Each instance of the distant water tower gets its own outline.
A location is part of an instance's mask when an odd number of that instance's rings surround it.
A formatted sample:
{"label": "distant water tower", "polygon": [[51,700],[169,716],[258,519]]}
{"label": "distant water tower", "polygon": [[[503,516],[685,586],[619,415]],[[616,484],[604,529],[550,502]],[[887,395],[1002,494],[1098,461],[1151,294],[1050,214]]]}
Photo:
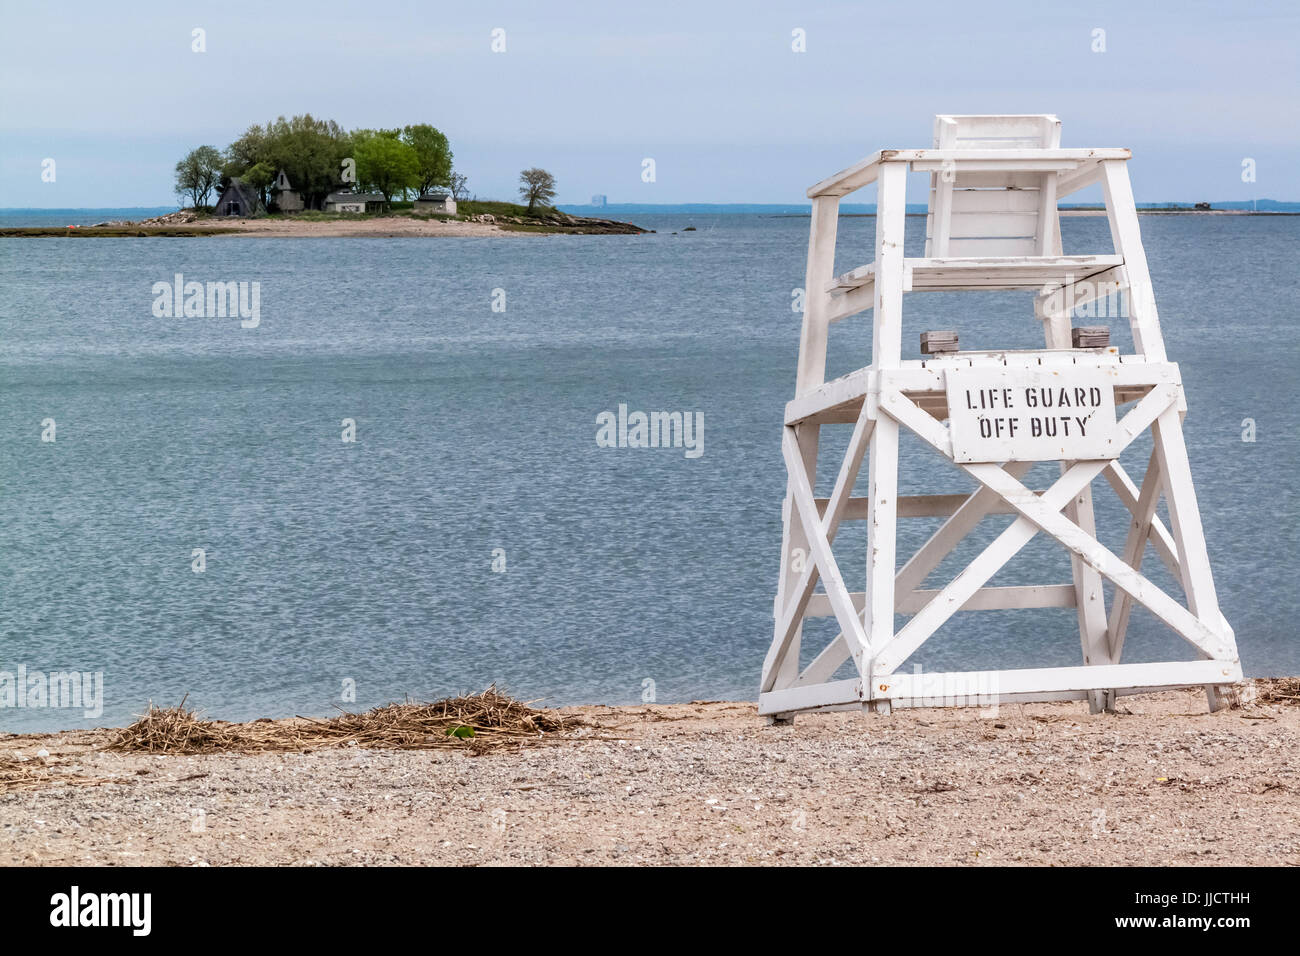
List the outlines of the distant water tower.
{"label": "distant water tower", "polygon": [[603,207],[607,205],[607,196],[603,194],[597,194],[592,196],[591,201],[591,205],[595,207]]}

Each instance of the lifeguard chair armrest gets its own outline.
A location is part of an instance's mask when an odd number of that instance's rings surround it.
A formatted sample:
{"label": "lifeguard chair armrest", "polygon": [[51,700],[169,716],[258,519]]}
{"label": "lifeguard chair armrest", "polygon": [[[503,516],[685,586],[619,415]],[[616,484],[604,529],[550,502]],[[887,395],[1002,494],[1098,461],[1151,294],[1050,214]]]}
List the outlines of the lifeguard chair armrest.
{"label": "lifeguard chair armrest", "polygon": [[925,163],[985,164],[995,163],[1009,170],[1015,170],[1018,164],[1029,170],[1040,168],[1045,164],[1060,164],[1074,175],[1084,168],[1108,160],[1126,160],[1132,157],[1128,148],[1076,149],[1018,148],[1014,149],[945,149],[881,150],[809,188],[806,194],[808,198],[842,197],[876,181],[881,165],[888,162]]}

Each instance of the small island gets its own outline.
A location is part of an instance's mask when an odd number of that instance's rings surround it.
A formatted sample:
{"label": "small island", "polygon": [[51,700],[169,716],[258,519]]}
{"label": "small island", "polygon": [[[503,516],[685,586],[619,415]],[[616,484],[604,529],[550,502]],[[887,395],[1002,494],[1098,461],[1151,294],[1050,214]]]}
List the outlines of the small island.
{"label": "small island", "polygon": [[648,231],[626,222],[568,215],[553,207],[557,182],[550,172],[533,166],[520,172],[520,203],[484,200],[468,194],[468,177],[453,167],[453,156],[447,136],[430,124],[417,124],[398,129],[357,129],[347,133],[335,122],[304,115],[251,127],[223,151],[209,145],[196,147],[176,164],[174,189],[183,206],[176,212],[143,221],[113,221],[81,226],[0,229],[0,236],[164,237],[242,235],[269,237],[371,237],[482,236],[506,233],[591,235],[644,233]]}

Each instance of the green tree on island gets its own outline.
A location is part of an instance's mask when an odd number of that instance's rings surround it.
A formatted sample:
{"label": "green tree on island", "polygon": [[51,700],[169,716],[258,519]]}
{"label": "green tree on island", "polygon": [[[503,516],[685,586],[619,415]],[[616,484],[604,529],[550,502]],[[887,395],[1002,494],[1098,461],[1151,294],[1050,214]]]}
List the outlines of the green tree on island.
{"label": "green tree on island", "polygon": [[522,171],[520,175],[521,184],[519,191],[522,198],[526,199],[528,203],[527,211],[530,215],[538,203],[545,205],[555,198],[556,190],[556,182],[554,176],[547,171],[539,168],[531,168]]}
{"label": "green tree on island", "polygon": [[268,205],[269,199],[269,188],[276,176],[276,169],[266,162],[259,162],[248,169],[240,176],[241,180],[257,190],[264,206]]}
{"label": "green tree on island", "polygon": [[221,154],[215,147],[205,145],[190,151],[175,167],[175,190],[178,196],[189,198],[191,207],[196,209],[207,205],[207,199],[221,181],[223,162]]}
{"label": "green tree on island", "polygon": [[428,124],[407,125],[402,132],[402,141],[414,150],[417,160],[417,181],[415,187],[422,193],[427,191],[433,186],[450,186],[453,156],[447,137],[436,128]]}
{"label": "green tree on island", "polygon": [[287,121],[282,117],[268,128],[268,149],[264,161],[277,170],[284,169],[293,187],[301,193],[310,208],[319,208],[325,196],[336,188],[342,175],[343,160],[349,156],[350,138],[337,123],[331,120],[317,120],[306,114]]}
{"label": "green tree on island", "polygon": [[223,182],[238,177],[262,190],[265,199],[265,188],[281,168],[285,171],[294,188],[300,192],[308,208],[319,208],[324,197],[338,185],[342,174],[342,162],[350,153],[351,138],[333,120],[316,120],[309,113],[287,119],[282,116],[265,126],[253,125],[226,149]]}
{"label": "green tree on island", "polygon": [[362,129],[347,133],[334,120],[320,120],[305,114],[286,119],[283,115],[264,125],[253,124],[222,153],[207,145],[190,152],[176,167],[176,191],[198,207],[205,204],[214,187],[224,187],[236,178],[258,190],[265,204],[276,175],[282,169],[308,209],[321,209],[326,195],[344,185],[381,192],[388,200],[409,190],[425,190],[435,185],[451,185],[452,152],[446,136],[429,124],[414,124],[401,129]]}
{"label": "green tree on island", "polygon": [[266,129],[258,125],[250,126],[243,135],[230,144],[225,151],[226,166],[223,170],[223,182],[241,176],[244,172],[260,162],[266,161],[269,157],[269,123]]}
{"label": "green tree on island", "polygon": [[387,201],[391,201],[395,194],[417,187],[419,182],[419,160],[415,149],[397,137],[401,134],[394,130],[358,130],[353,132],[353,156],[355,160],[358,183],[364,187],[374,189],[382,193]]}

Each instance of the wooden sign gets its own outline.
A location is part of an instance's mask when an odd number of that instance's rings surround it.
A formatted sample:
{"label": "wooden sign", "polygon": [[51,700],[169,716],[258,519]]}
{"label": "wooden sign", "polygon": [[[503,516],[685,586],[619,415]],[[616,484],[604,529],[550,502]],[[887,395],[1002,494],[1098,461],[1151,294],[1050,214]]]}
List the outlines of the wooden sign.
{"label": "wooden sign", "polygon": [[1112,377],[1101,367],[1075,366],[1034,368],[999,366],[949,369],[946,373],[949,416],[955,463],[1024,461],[1095,460],[1116,458],[1121,444],[1116,441],[1116,418]]}

